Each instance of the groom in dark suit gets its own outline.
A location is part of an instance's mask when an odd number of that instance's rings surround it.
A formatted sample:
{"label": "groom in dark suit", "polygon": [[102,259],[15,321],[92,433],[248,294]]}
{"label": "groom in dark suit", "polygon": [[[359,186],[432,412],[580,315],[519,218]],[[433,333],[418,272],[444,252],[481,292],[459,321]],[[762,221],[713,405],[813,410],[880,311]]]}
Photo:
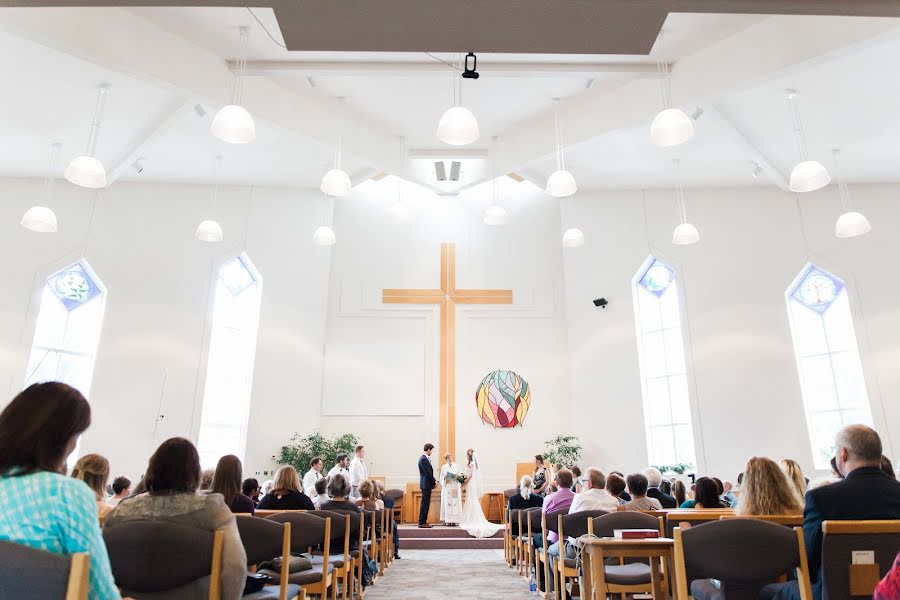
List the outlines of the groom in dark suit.
{"label": "groom in dark suit", "polygon": [[433,444],[428,443],[424,445],[423,454],[420,458],[418,464],[420,479],[420,487],[422,492],[422,496],[419,514],[419,522],[418,526],[421,528],[431,528],[432,526],[427,523],[428,514],[430,506],[432,490],[434,489],[436,482],[434,475],[433,467],[429,459],[433,451]]}

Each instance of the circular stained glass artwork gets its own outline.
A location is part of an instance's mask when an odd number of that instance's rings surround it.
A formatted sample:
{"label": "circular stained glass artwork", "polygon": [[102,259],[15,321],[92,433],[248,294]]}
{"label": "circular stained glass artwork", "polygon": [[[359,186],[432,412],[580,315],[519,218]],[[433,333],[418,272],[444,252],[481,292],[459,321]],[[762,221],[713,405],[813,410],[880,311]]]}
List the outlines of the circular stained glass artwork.
{"label": "circular stained glass artwork", "polygon": [[644,285],[650,292],[660,292],[664,290],[670,285],[672,278],[672,271],[666,266],[656,261],[648,270],[644,278]]}
{"label": "circular stained glass artwork", "polygon": [[838,291],[836,283],[833,279],[822,273],[814,272],[807,276],[800,285],[797,291],[798,296],[801,301],[811,307],[823,307],[829,305],[836,298]]}
{"label": "circular stained glass artwork", "polygon": [[504,370],[497,370],[487,375],[482,381],[477,389],[475,397],[478,413],[483,422],[497,428],[512,428],[522,424],[531,404],[531,394],[529,385],[524,379],[512,371]]}
{"label": "circular stained glass artwork", "polygon": [[59,276],[55,283],[55,288],[57,293],[60,298],[79,303],[83,303],[89,298],[91,289],[89,283],[83,273],[76,271],[67,271]]}

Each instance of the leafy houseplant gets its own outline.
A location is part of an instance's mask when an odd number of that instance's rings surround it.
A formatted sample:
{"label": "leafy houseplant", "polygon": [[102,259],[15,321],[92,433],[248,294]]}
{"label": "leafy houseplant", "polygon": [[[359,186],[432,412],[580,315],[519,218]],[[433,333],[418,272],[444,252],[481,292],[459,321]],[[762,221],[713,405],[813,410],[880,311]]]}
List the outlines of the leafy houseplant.
{"label": "leafy houseplant", "polygon": [[670,465],[654,465],[662,474],[669,473],[674,473],[680,475],[684,474],[694,468],[691,463],[678,463]]}
{"label": "leafy houseplant", "polygon": [[343,452],[351,456],[359,440],[355,434],[342,434],[330,439],[317,430],[303,435],[295,432],[291,437],[288,444],[282,447],[276,461],[280,464],[293,466],[301,475],[309,470],[311,460],[316,457],[322,457],[324,464],[323,471],[327,473],[334,465],[336,455]]}
{"label": "leafy houseplant", "polygon": [[582,446],[577,436],[559,435],[545,443],[544,459],[552,464],[561,464],[568,469],[579,464],[581,458]]}

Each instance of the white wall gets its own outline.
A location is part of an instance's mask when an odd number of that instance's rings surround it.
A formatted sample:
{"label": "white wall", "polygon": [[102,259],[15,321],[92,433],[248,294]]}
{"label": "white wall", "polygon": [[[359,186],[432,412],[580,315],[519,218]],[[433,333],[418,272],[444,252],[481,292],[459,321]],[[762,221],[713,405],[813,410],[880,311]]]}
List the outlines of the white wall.
{"label": "white wall", "polygon": [[[800,197],[764,188],[688,190],[688,215],[701,231],[701,243],[681,248],[670,242],[678,214],[671,191],[587,193],[563,202],[562,225],[582,227],[588,242],[583,248],[565,251],[566,292],[571,376],[579,432],[587,442],[587,461],[626,471],[644,466],[647,459],[630,281],[648,254],[655,254],[677,270],[681,285],[698,461],[706,472],[734,478],[750,456],[793,457],[811,471],[812,461],[783,292],[809,259],[847,280],[874,420],[890,455],[900,447],[900,379],[895,366],[900,358],[900,284],[895,260],[900,244],[890,229],[900,221],[900,210],[895,200],[900,186],[852,186],[857,206],[869,217],[875,230],[863,239],[839,240],[832,235],[839,204],[833,188]],[[594,309],[590,300],[605,295],[611,303],[606,310]]]}
{"label": "white wall", "polygon": [[[60,231],[55,235],[40,235],[20,229],[18,222],[27,207],[44,200],[38,181],[0,180],[0,246],[5,256],[6,287],[0,298],[0,383],[9,399],[20,389],[25,376],[25,362],[31,342],[40,289],[46,276],[84,255],[108,288],[108,299],[90,396],[94,422],[82,440],[82,452],[99,451],[110,458],[113,472],[140,476],[153,449],[165,438],[179,434],[196,439],[202,395],[212,278],[219,265],[245,248],[264,280],[245,471],[272,468],[271,457],[294,430],[306,423],[317,424],[329,251],[312,245],[311,235],[322,215],[320,195],[283,189],[221,188],[218,217],[225,230],[226,242],[208,245],[193,239],[193,228],[212,210],[209,188],[203,186],[118,183],[97,195],[94,223],[88,239],[87,231],[94,193],[59,181],[51,204],[59,217]],[[165,368],[170,371],[161,410],[165,417],[153,435]]]}

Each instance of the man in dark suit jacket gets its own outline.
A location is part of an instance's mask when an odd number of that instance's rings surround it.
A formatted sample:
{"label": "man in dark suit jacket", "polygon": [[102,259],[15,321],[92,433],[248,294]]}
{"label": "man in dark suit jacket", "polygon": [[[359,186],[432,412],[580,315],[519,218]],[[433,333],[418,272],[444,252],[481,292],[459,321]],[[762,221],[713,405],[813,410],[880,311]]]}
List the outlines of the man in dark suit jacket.
{"label": "man in dark suit jacket", "polygon": [[431,500],[431,494],[436,484],[433,467],[429,459],[434,447],[432,444],[428,443],[424,447],[423,455],[420,457],[418,465],[420,477],[420,487],[422,491],[422,496],[419,513],[419,522],[418,526],[421,528],[429,528],[432,526],[427,523],[427,519]]}
{"label": "man in dark suit jacket", "polygon": [[[863,425],[851,425],[842,429],[836,436],[836,465],[840,474],[844,476],[843,480],[807,492],[804,514],[804,537],[813,595],[816,600],[822,599],[822,579],[821,564],[822,542],[822,522],[828,520],[884,520],[900,519],[900,483],[887,475],[880,469],[882,446],[879,436],[873,429]],[[780,585],[775,599],[800,599],[796,581]]]}
{"label": "man in dark suit jacket", "polygon": [[677,502],[673,496],[664,493],[658,488],[662,481],[662,475],[659,470],[654,467],[649,467],[642,472],[646,476],[649,484],[646,496],[650,498],[654,498],[658,500],[663,508],[677,508]]}

